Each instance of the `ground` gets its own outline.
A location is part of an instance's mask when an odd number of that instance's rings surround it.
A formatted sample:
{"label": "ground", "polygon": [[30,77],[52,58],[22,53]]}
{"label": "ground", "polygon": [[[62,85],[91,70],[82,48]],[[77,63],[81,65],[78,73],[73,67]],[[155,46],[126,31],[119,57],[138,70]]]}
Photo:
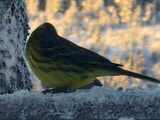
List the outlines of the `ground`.
{"label": "ground", "polygon": [[127,119],[131,120],[138,119],[153,119],[160,118],[160,88],[140,89],[116,90],[106,87],[95,87],[88,90],[79,90],[75,92],[71,93],[67,93],[49,94],[45,95],[39,92],[18,91],[13,94],[1,95],[0,98],[0,116],[1,120],[50,120],[57,119],[55,120],[68,119],[84,120],[99,119]]}

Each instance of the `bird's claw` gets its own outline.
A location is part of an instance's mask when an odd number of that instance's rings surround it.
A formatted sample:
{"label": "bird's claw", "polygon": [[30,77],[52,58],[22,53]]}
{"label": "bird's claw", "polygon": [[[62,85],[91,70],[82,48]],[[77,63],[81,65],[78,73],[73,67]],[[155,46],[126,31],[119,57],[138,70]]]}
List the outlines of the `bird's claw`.
{"label": "bird's claw", "polygon": [[55,94],[53,93],[68,93],[76,91],[75,90],[67,88],[48,88],[50,89],[46,89],[41,92],[44,94],[51,93]]}

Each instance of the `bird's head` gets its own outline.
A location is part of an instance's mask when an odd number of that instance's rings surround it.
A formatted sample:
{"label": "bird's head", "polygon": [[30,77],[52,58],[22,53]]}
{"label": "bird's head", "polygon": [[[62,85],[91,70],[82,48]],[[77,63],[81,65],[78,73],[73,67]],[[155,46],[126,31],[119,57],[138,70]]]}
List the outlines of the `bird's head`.
{"label": "bird's head", "polygon": [[52,24],[48,23],[43,23],[43,24],[38,27],[38,28],[33,31],[30,37],[28,42],[30,42],[28,43],[35,47],[42,48],[49,48],[53,46],[54,45],[56,45],[58,39],[58,35],[56,30],[54,26]]}

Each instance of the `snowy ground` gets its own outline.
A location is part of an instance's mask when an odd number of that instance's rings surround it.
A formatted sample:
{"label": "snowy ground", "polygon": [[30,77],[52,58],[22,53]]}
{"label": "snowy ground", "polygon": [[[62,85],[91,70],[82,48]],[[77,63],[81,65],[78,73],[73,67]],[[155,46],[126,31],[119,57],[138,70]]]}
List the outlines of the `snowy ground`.
{"label": "snowy ground", "polygon": [[13,94],[3,95],[0,96],[0,120],[56,120],[63,119],[90,120],[99,119],[97,120],[104,119],[118,119],[122,120],[127,119],[131,120],[138,119],[156,119],[160,118],[160,88],[148,89],[142,90],[138,89],[136,90],[132,90],[120,91],[105,87],[99,88],[95,87],[89,90],[81,90],[71,93],[65,93],[53,94],[43,95],[42,93],[36,92],[18,91]]}

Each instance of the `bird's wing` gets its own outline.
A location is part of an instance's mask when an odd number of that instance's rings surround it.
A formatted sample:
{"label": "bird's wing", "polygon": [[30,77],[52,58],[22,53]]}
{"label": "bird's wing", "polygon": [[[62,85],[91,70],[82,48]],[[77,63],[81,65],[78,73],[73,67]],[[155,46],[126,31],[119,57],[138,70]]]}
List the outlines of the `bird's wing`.
{"label": "bird's wing", "polygon": [[55,47],[53,47],[53,49],[49,54],[53,61],[53,59],[56,59],[58,61],[65,62],[67,64],[71,64],[77,66],[83,67],[85,68],[94,67],[98,68],[98,67],[102,68],[105,67],[110,67],[123,66],[120,64],[113,63],[104,57],[96,53],[89,50],[76,45],[68,40],[65,39],[61,37],[60,38],[59,42],[63,42],[61,43]]}

